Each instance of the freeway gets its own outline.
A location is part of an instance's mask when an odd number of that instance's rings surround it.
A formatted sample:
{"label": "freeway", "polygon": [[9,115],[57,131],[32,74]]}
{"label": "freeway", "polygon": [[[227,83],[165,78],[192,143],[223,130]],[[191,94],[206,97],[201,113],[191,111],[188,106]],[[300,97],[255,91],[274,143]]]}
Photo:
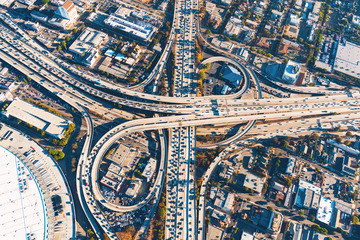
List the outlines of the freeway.
{"label": "freeway", "polygon": [[[177,104],[189,104],[209,100],[214,98],[214,96],[193,97],[191,96],[174,97],[158,96],[151,94],[137,92],[130,89],[124,88],[100,79],[93,75],[78,69],[72,65],[65,62],[48,52],[34,41],[27,38],[21,38],[10,31],[6,27],[1,27],[1,33],[0,37],[14,47],[18,48],[18,51],[30,58],[34,58],[34,62],[48,64],[53,72],[61,74],[61,78],[68,83],[73,85],[91,94],[93,92],[98,94],[103,98],[110,99],[115,98],[119,104],[130,105],[135,102],[142,105],[144,100],[166,103]],[[194,37],[190,39],[187,37],[191,35],[185,35],[187,41],[183,41],[187,47],[182,53],[186,54],[186,58],[189,67],[186,86],[190,87],[194,90],[196,85],[194,71],[194,65],[189,62],[193,60],[193,51],[187,48],[191,46],[191,41]],[[114,93],[120,93],[124,96],[137,99],[138,101],[127,100],[128,102],[121,103],[124,99],[115,97],[111,94],[102,91],[103,88],[114,91]],[[215,99],[230,99],[238,97],[240,95],[218,95]],[[89,86],[91,85],[101,86],[100,90]],[[161,63],[165,64],[166,60],[161,60]],[[189,81],[192,77],[192,82],[190,85]],[[138,107],[134,103],[132,107]]]}
{"label": "freeway", "polygon": [[[282,104],[286,102],[290,103],[293,102],[297,102],[301,99],[285,99],[279,100],[275,99],[267,100],[256,100],[249,104],[247,100],[232,99],[226,100],[213,100],[204,104],[198,104],[185,107],[181,105],[169,105],[165,107],[164,105],[152,104],[149,103],[145,109],[152,111],[162,111],[170,113],[195,114],[201,111],[205,111],[208,109],[213,107],[213,103],[216,102],[218,106],[226,106],[226,108],[231,108],[242,105],[258,105],[276,103],[278,102]],[[4,48],[1,48],[3,54],[6,55],[7,54],[8,59],[15,54],[19,59],[13,59],[13,66],[18,61],[22,60],[28,68],[29,66],[39,74],[41,74],[49,80],[51,80],[59,85],[61,83],[63,88],[69,93],[73,93],[73,96],[79,96],[80,94],[70,87],[71,86],[66,85],[55,76],[53,76],[54,71],[44,70],[29,59],[20,55],[16,55],[15,50],[14,48],[9,48],[9,45],[5,46],[6,44],[3,40],[0,45]],[[121,102],[117,101],[122,98],[116,98],[113,103],[122,103],[128,106],[132,107],[139,106],[139,104],[135,104],[135,102]],[[84,106],[88,107],[92,107],[95,101],[89,98],[81,97],[84,98],[78,101],[88,101],[88,103],[84,103]],[[102,94],[93,89],[85,86],[88,89],[89,93],[98,94],[99,98]],[[319,97],[318,100],[321,101],[327,97]],[[303,102],[307,102],[308,97],[303,100]],[[105,111],[106,113],[110,113],[110,111]],[[344,95],[340,95],[339,94],[340,98]],[[111,101],[113,99],[106,99]],[[96,110],[99,111],[100,107]],[[34,73],[28,73],[30,75]],[[251,71],[249,72],[253,75]],[[356,94],[355,92],[352,94]],[[147,103],[143,103],[143,105]]]}
{"label": "freeway", "polygon": [[[315,130],[322,130],[318,123],[334,123],[334,125],[342,124],[340,126],[353,126],[360,123],[360,113],[358,112],[340,115],[323,117],[319,118],[302,119],[299,127],[299,120],[288,121],[277,124],[270,124],[275,126],[270,129],[269,124],[263,124],[255,126],[259,129],[252,128],[249,132],[250,136],[255,133],[256,135],[248,139],[239,142],[223,150],[212,162],[205,173],[200,190],[198,221],[198,240],[205,240],[206,230],[205,232],[206,225],[205,221],[206,205],[206,194],[209,181],[216,168],[225,157],[234,150],[239,150],[245,146],[243,145],[249,144],[254,141],[261,139],[268,139],[279,135],[284,136],[298,136],[301,134],[309,134]],[[288,125],[289,124],[295,127],[286,127],[283,125]],[[279,124],[282,129],[279,129]]]}
{"label": "freeway", "polygon": [[[0,56],[22,72],[27,73],[36,81],[40,83],[50,91],[56,90],[56,95],[72,104],[78,100],[81,106],[93,107],[96,102],[90,98],[86,99],[79,98],[84,92],[94,96],[131,107],[167,113],[179,113],[188,115],[136,120],[121,125],[109,131],[95,146],[89,155],[92,136],[92,123],[87,119],[88,133],[85,146],[82,153],[88,155],[79,161],[78,185],[82,185],[80,191],[82,203],[86,202],[89,209],[85,211],[88,216],[92,213],[100,225],[111,239],[116,239],[115,234],[100,210],[95,199],[99,200],[105,207],[119,212],[132,211],[145,205],[154,195],[158,196],[161,191],[162,182],[157,181],[146,200],[133,206],[115,206],[103,200],[98,190],[97,179],[98,165],[107,149],[119,138],[132,132],[161,129],[171,129],[169,143],[172,156],[168,157],[168,181],[173,181],[177,189],[184,190],[168,193],[167,203],[170,208],[167,217],[166,230],[167,238],[196,239],[196,227],[195,202],[192,198],[191,192],[194,187],[193,175],[195,139],[195,126],[250,122],[244,134],[249,131],[257,119],[273,120],[286,119],[293,117],[298,118],[306,116],[317,118],[326,117],[331,118],[331,114],[340,114],[332,117],[345,116],[349,117],[348,121],[358,118],[359,104],[358,99],[359,93],[350,92],[337,96],[300,99],[233,100],[233,95],[223,96],[193,97],[196,92],[193,61],[194,57],[194,27],[197,22],[198,2],[189,1],[176,1],[175,14],[176,23],[173,28],[177,27],[179,31],[179,40],[176,44],[176,98],[154,96],[150,94],[138,93],[132,90],[110,86],[110,83],[101,81],[95,76],[90,75],[79,70],[48,53],[44,53],[36,43],[29,39],[13,40],[7,31],[1,31],[2,45]],[[122,99],[87,85],[98,82],[105,87],[137,100]],[[254,71],[250,68],[248,73],[243,66],[246,86],[250,79],[258,81]],[[171,103],[167,105],[161,105],[157,103],[141,103],[143,99],[149,101]],[[152,77],[159,77],[160,69],[164,64],[161,59],[159,67]],[[162,164],[158,176],[164,176],[166,166]],[[261,93],[259,88],[256,92],[259,98]],[[90,186],[86,186],[85,181],[91,182]],[[15,50],[17,55],[18,59],[14,59]],[[76,92],[75,89],[81,89],[82,92]],[[235,140],[230,138],[229,143]],[[99,230],[95,227],[97,234]]]}
{"label": "freeway", "polygon": [[[91,165],[91,175],[86,175],[92,182],[92,189],[96,199],[98,199],[105,207],[114,211],[123,212],[137,210],[147,203],[150,198],[146,198],[146,202],[143,201],[133,206],[119,206],[106,201],[100,193],[98,185],[98,171],[101,160],[109,148],[119,139],[133,132],[145,131],[145,130],[168,129],[187,127],[201,125],[224,124],[235,124],[258,119],[277,120],[284,119],[288,119],[296,113],[298,117],[307,117],[320,118],[323,116],[327,116],[331,119],[333,117],[338,117],[338,115],[330,116],[327,115],[337,112],[340,116],[342,114],[353,113],[352,115],[346,116],[350,119],[358,118],[360,115],[358,108],[354,108],[350,106],[346,105],[342,106],[329,107],[329,110],[323,110],[323,108],[311,111],[304,111],[300,110],[292,112],[293,111],[258,115],[250,115],[238,117],[233,117],[225,116],[221,117],[215,116],[210,117],[202,116],[184,115],[186,116],[172,116],[156,118],[140,119],[124,123],[111,130],[106,134],[102,138],[95,146],[89,159],[88,160],[87,166]],[[163,172],[162,167],[160,172]]]}

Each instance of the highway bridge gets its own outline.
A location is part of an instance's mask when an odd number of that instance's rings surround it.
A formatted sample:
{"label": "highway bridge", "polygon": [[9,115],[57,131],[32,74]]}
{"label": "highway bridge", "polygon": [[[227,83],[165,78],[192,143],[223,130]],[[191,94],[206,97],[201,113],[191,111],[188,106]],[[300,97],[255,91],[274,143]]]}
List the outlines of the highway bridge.
{"label": "highway bridge", "polygon": [[[225,140],[222,144],[230,144],[249,132],[257,120],[279,120],[288,121],[307,117],[313,119],[326,119],[330,122],[359,120],[359,91],[336,91],[337,95],[302,98],[276,99],[256,99],[252,100],[238,99],[249,87],[250,80],[256,85],[255,98],[261,98],[260,85],[254,70],[239,58],[207,43],[205,45],[224,57],[219,56],[202,62],[219,61],[227,61],[239,68],[244,76],[244,87],[235,95],[196,97],[196,81],[194,63],[194,41],[196,32],[205,42],[200,30],[198,18],[199,1],[175,1],[174,20],[168,44],[153,71],[143,83],[129,89],[119,86],[114,86],[110,83],[88,73],[84,72],[46,52],[23,32],[15,33],[0,25],[0,58],[30,77],[48,91],[58,97],[81,113],[86,121],[87,133],[77,172],[77,188],[81,204],[96,234],[100,237],[103,230],[111,239],[117,239],[114,231],[102,213],[99,204],[114,211],[121,212],[133,211],[141,208],[154,198],[158,201],[165,179],[165,172],[169,173],[166,182],[173,184],[173,189],[180,190],[167,192],[167,203],[169,211],[167,217],[166,239],[204,239],[204,215],[206,184],[219,160],[223,157],[226,151],[217,157],[207,172],[201,190],[199,225],[197,227],[196,204],[192,192],[195,188],[194,173],[194,158],[196,126],[248,123],[235,137]],[[106,201],[100,192],[98,184],[98,175],[99,165],[106,151],[120,138],[134,132],[169,129],[168,149],[164,133],[160,134],[162,152],[158,174],[148,196],[143,200],[132,206],[119,206]],[[90,151],[93,137],[93,124],[86,108],[116,116],[115,110],[110,110],[101,104],[105,101],[147,111],[178,115],[134,120],[119,125],[112,129],[100,139]],[[139,89],[160,77],[173,43],[176,49],[176,97],[166,97],[136,92]],[[300,130],[309,131],[310,124],[306,123]],[[264,135],[275,134],[275,129]],[[115,95],[121,93],[120,97]]]}

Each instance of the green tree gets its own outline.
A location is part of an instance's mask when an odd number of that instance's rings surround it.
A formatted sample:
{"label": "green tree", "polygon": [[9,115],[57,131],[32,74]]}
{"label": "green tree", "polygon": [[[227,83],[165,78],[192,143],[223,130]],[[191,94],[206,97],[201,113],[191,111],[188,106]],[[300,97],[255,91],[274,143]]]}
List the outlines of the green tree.
{"label": "green tree", "polygon": [[354,224],[358,224],[359,222],[359,218],[356,216],[354,214],[351,218],[352,223]]}
{"label": "green tree", "polygon": [[207,33],[208,35],[212,33],[211,30],[207,29],[206,31],[206,35]]}
{"label": "green tree", "polygon": [[269,211],[273,211],[273,208],[270,206],[268,206],[267,209]]}
{"label": "green tree", "polygon": [[49,0],[42,0],[42,4],[45,5],[49,3]]}
{"label": "green tree", "polygon": [[66,41],[61,41],[61,44],[63,48],[66,48]]}
{"label": "green tree", "polygon": [[200,80],[204,80],[205,78],[205,72],[201,70],[200,72],[199,70],[199,78]]}
{"label": "green tree", "polygon": [[159,40],[157,39],[153,39],[153,43],[151,44],[155,45],[158,44]]}
{"label": "green tree", "polygon": [[303,210],[299,210],[298,213],[298,214],[301,218],[304,214],[304,211]]}
{"label": "green tree", "polygon": [[58,50],[56,51],[60,51],[62,49],[60,45],[58,45],[56,49]]}
{"label": "green tree", "polygon": [[75,35],[78,31],[75,27],[72,31]]}
{"label": "green tree", "polygon": [[65,41],[68,42],[70,41],[70,37],[68,35],[66,38],[65,36]]}

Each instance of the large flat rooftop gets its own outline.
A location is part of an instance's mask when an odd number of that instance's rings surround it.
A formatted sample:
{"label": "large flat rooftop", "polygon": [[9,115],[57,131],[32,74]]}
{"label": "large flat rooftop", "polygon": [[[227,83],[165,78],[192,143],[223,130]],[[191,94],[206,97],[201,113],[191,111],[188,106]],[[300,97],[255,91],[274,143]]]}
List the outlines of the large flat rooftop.
{"label": "large flat rooftop", "polygon": [[69,48],[69,50],[79,55],[80,55],[89,51],[90,49],[95,48],[102,44],[103,41],[107,38],[107,34],[98,31],[91,28],[86,28],[79,36],[71,45]]}
{"label": "large flat rooftop", "polygon": [[1,187],[0,192],[0,211],[1,215],[0,220],[0,239],[14,239],[19,240],[24,239],[33,239],[34,236],[37,239],[47,239],[47,221],[46,212],[41,192],[32,174],[27,168],[16,156],[6,149],[0,146],[0,183]]}
{"label": "large flat rooftop", "polygon": [[334,66],[334,70],[338,71],[351,76],[353,77],[360,78],[360,46],[350,42],[346,42],[344,43],[339,43],[335,60]]}
{"label": "large flat rooftop", "polygon": [[21,121],[26,122],[44,131],[48,134],[57,138],[61,139],[64,132],[71,122],[63,118],[51,113],[44,110],[32,104],[25,101],[19,99],[15,99],[7,108],[3,115],[14,117],[21,120]]}

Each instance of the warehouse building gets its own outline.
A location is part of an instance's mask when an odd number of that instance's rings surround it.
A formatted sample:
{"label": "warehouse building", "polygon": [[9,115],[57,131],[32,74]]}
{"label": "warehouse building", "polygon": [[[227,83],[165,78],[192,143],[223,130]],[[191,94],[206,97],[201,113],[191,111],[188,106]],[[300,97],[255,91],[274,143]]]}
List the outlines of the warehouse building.
{"label": "warehouse building", "polygon": [[71,122],[67,120],[52,113],[46,111],[36,106],[25,101],[19,99],[15,99],[7,108],[2,114],[8,117],[13,117],[29,124],[45,132],[49,135],[54,137],[58,139],[62,139],[65,131]]}

